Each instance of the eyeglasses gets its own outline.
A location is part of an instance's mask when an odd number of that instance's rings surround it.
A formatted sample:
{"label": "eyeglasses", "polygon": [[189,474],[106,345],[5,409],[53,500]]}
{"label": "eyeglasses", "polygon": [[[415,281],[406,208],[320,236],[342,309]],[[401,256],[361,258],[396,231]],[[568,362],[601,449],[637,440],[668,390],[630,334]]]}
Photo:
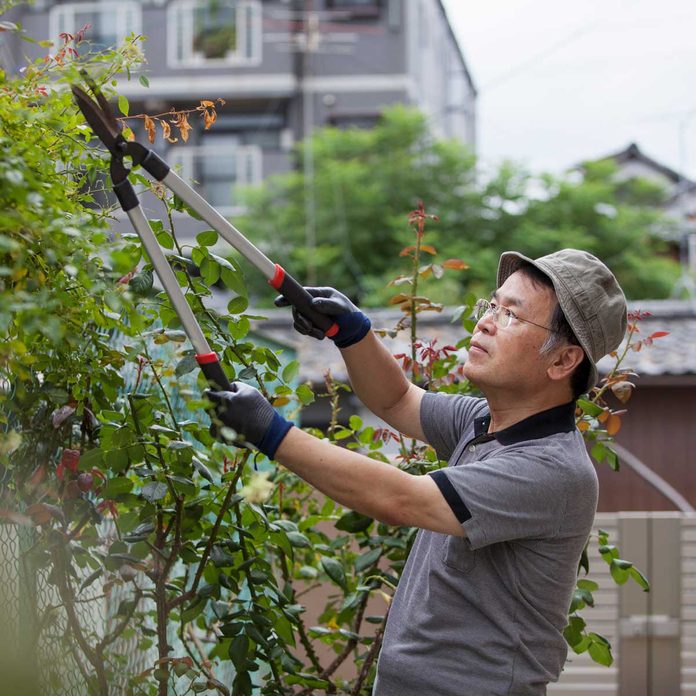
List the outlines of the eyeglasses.
{"label": "eyeglasses", "polygon": [[551,332],[557,333],[554,329],[519,317],[510,309],[506,307],[492,303],[484,299],[479,299],[474,306],[474,318],[478,321],[484,318],[487,314],[491,314],[497,326],[504,328],[508,328],[514,320],[521,322],[528,323]]}

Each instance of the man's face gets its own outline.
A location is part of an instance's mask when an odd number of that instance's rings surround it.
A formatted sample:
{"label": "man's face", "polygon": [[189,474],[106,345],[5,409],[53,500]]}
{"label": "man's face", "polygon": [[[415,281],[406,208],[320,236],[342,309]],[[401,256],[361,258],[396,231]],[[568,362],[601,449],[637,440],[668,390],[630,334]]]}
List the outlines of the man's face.
{"label": "man's face", "polygon": [[[480,320],[475,327],[467,360],[464,369],[465,376],[474,384],[485,392],[487,388],[495,390],[508,390],[512,393],[523,392],[534,392],[548,382],[546,371],[550,363],[549,356],[540,356],[540,349],[549,336],[549,330],[515,319],[505,328],[497,325],[493,316],[489,313]],[[512,274],[496,292],[491,300],[496,305],[508,308],[519,317],[548,327],[557,302],[553,289],[534,285],[531,280],[518,271]]]}

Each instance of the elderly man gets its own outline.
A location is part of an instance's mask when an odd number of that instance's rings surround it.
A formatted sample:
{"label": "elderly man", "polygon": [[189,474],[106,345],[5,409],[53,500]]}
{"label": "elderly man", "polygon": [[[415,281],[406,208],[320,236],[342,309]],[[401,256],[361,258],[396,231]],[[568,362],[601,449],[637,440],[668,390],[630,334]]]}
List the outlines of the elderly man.
{"label": "elderly man", "polygon": [[[567,654],[563,633],[579,560],[591,529],[597,502],[597,477],[575,423],[575,399],[596,384],[596,361],[619,346],[626,330],[626,300],[615,278],[603,263],[587,252],[567,249],[533,260],[512,251],[501,255],[496,292],[476,304],[476,324],[465,369],[466,377],[483,392],[485,399],[430,393],[409,382],[388,350],[370,329],[370,321],[345,297],[331,288],[310,289],[317,310],[333,317],[340,329],[333,339],[342,352],[354,391],[371,411],[405,435],[429,443],[449,466],[421,477],[317,439],[284,420],[253,387],[235,383],[235,391],[210,393],[222,422],[335,501],[386,523],[420,528],[392,603],[378,665],[375,696],[516,696],[545,694],[547,683],[558,678]],[[296,312],[295,327],[303,333],[321,337],[320,331]]]}

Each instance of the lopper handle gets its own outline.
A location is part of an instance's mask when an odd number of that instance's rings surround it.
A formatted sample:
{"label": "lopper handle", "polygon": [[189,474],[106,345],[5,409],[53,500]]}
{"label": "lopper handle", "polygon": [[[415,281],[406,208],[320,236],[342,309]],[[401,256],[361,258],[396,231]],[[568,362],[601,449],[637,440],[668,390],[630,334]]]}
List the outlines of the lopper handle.
{"label": "lopper handle", "polygon": [[268,281],[270,285],[280,292],[302,315],[308,319],[317,327],[323,331],[325,336],[332,337],[338,332],[339,327],[330,317],[317,311],[312,304],[313,297],[310,293],[278,264],[275,264],[276,272],[272,279]]}
{"label": "lopper handle", "polygon": [[196,359],[211,388],[216,391],[228,391],[232,390],[232,386],[223,369],[219,361],[217,354],[213,352],[208,354],[196,355]]}

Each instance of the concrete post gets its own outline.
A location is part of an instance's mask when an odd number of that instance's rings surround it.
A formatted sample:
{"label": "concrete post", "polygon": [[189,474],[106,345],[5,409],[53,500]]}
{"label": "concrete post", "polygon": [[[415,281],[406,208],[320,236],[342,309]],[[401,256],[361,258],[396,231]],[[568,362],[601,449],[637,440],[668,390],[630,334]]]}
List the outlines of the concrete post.
{"label": "concrete post", "polygon": [[[648,593],[643,592],[636,584],[630,581],[621,587],[619,594],[619,643],[618,648],[619,696],[633,696],[640,694],[647,696],[648,666],[648,641],[645,629],[645,618],[649,612]],[[648,574],[649,560],[648,546],[650,523],[645,513],[620,513],[618,521],[618,544],[621,556],[625,559],[630,560],[643,572]]]}
{"label": "concrete post", "polygon": [[680,615],[681,591],[681,564],[680,513],[646,513],[619,513],[619,546],[622,558],[631,560],[651,581],[651,591],[647,593],[631,580],[621,588],[619,598],[620,638],[618,650],[620,696],[680,696],[681,668]]}

